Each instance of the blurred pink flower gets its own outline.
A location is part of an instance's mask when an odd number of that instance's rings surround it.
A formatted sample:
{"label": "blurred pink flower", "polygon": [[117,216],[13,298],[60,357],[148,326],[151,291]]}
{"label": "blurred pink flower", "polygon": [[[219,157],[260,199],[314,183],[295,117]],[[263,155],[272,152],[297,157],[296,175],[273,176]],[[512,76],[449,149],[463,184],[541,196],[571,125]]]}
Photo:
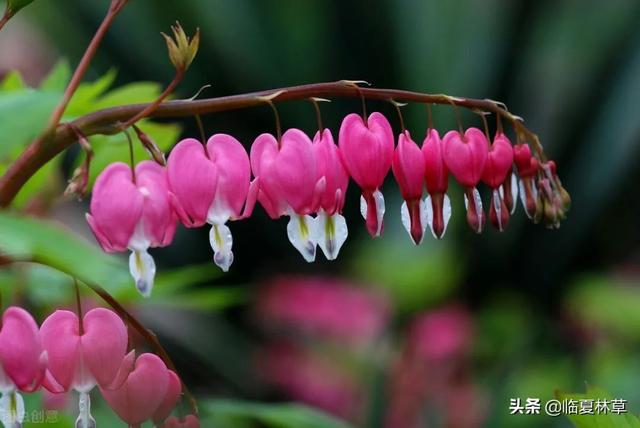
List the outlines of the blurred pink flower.
{"label": "blurred pink flower", "polygon": [[259,352],[257,364],[260,376],[267,382],[281,389],[294,399],[324,410],[337,416],[348,419],[352,419],[360,413],[362,392],[360,386],[349,372],[344,369],[340,369],[331,359],[325,359],[308,351],[299,349],[292,345],[282,343],[270,345]]}
{"label": "blurred pink flower", "polygon": [[411,345],[417,354],[430,361],[441,361],[446,360],[464,355],[470,348],[473,334],[471,318],[467,311],[460,307],[454,306],[423,314],[413,322],[410,332]]}
{"label": "blurred pink flower", "polygon": [[276,327],[295,330],[308,334],[316,334],[344,341],[354,345],[360,345],[369,343],[381,335],[389,319],[389,304],[385,298],[366,289],[357,287],[337,279],[314,277],[277,277],[263,288],[258,298],[256,312],[261,321]]}

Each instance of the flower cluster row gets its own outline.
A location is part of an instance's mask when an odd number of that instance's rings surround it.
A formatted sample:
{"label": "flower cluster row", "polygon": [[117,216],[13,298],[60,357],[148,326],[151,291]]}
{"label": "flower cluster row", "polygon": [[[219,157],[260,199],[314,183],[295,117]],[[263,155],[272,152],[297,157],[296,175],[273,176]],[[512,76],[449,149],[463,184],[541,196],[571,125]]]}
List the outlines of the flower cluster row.
{"label": "flower cluster row", "polygon": [[64,310],[57,310],[46,319],[40,328],[28,312],[18,307],[10,307],[3,314],[0,330],[0,421],[7,427],[21,427],[25,412],[24,401],[19,392],[31,393],[43,387],[54,395],[76,390],[79,394],[79,415],[75,424],[76,428],[95,428],[96,423],[91,414],[90,392],[97,386],[105,400],[121,419],[133,427],[138,427],[147,420],[152,420],[157,427],[199,427],[198,419],[192,415],[182,421],[170,415],[179,400],[182,389],[181,381],[175,373],[167,368],[164,362],[154,354],[144,353],[136,357],[134,350],[127,353],[128,335],[124,322],[112,311],[102,308],[90,310],[81,320],[75,313]]}
{"label": "flower cluster row", "polygon": [[[312,140],[301,130],[291,128],[278,138],[265,132],[256,138],[248,155],[241,143],[230,135],[216,133],[204,144],[194,139],[186,139],[178,143],[169,156],[166,168],[150,161],[142,161],[133,171],[124,163],[113,163],[101,173],[94,188],[88,221],[101,246],[108,252],[131,250],[130,268],[139,290],[146,296],[151,292],[155,267],[147,248],[168,245],[172,240],[178,219],[187,227],[199,227],[207,223],[211,225],[210,238],[215,263],[226,271],[233,262],[232,237],[227,221],[248,218],[257,200],[271,218],[291,217],[286,229],[289,240],[308,262],[315,260],[318,245],[329,260],[335,259],[348,234],[346,222],[342,214],[350,176],[361,189],[361,211],[370,234],[375,237],[382,234],[385,201],[380,189],[389,171],[393,172],[405,202],[401,206],[402,221],[415,244],[421,243],[427,225],[436,238],[443,238],[451,213],[451,204],[447,192],[450,174],[463,186],[468,225],[479,234],[487,221],[477,186],[482,181],[491,189],[489,219],[496,228],[504,230],[516,205],[518,189],[527,215],[537,220],[543,215],[551,225],[557,225],[568,207],[569,199],[558,179],[553,161],[542,162],[533,156],[527,144],[514,146],[500,130],[491,142],[485,133],[473,127],[463,132],[450,131],[441,138],[437,130],[429,129],[421,147],[416,144],[408,131],[402,130],[396,147],[392,127],[382,114],[375,112],[366,118],[350,113],[342,122],[337,146],[329,129],[319,130]],[[429,196],[423,199],[425,186]]]}

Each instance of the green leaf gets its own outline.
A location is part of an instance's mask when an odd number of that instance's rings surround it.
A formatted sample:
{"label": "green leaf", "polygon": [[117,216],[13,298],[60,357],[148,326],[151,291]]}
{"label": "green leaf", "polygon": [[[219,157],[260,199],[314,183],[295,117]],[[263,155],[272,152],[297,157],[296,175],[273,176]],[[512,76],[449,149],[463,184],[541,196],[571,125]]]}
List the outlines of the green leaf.
{"label": "green leaf", "polygon": [[[640,427],[640,420],[637,416],[628,413],[614,414],[610,412],[604,413],[605,412],[597,413],[593,414],[578,415],[567,415],[576,427],[581,428],[636,428]],[[592,386],[587,386],[586,393],[582,394],[576,393],[568,393],[557,391],[556,396],[558,400],[574,400],[578,401],[587,399],[592,400],[611,400],[612,396],[608,393],[600,388]]]}
{"label": "green leaf", "polygon": [[0,84],[0,92],[9,91],[20,89],[27,87],[19,72],[15,70],[9,72]]}
{"label": "green leaf", "polygon": [[35,0],[7,0],[7,10],[11,12],[10,13],[14,14],[34,1]]}
{"label": "green leaf", "polygon": [[128,104],[150,102],[156,99],[161,92],[161,85],[154,82],[135,82],[115,89],[104,96],[92,107],[95,109],[100,109]]}
{"label": "green leaf", "polygon": [[243,427],[292,428],[349,428],[347,423],[320,411],[303,405],[295,404],[264,404],[240,401],[225,400],[200,401],[200,408],[204,416],[203,421],[208,421],[203,426],[214,426],[222,428]]}
{"label": "green leaf", "polygon": [[113,287],[123,283],[129,277],[127,265],[122,259],[106,254],[102,250],[77,236],[56,223],[2,212],[0,216],[0,251],[17,260],[35,261],[52,267],[77,278],[83,281],[97,283],[110,291]]}
{"label": "green leaf", "polygon": [[66,110],[64,118],[67,119],[74,118],[93,111],[97,109],[96,104],[97,100],[109,89],[115,80],[117,73],[115,69],[111,69],[99,78],[92,82],[85,82],[79,85]]}
{"label": "green leaf", "polygon": [[62,93],[65,89],[71,76],[71,70],[68,62],[64,60],[59,60],[42,82],[39,89],[44,90],[58,91]]}

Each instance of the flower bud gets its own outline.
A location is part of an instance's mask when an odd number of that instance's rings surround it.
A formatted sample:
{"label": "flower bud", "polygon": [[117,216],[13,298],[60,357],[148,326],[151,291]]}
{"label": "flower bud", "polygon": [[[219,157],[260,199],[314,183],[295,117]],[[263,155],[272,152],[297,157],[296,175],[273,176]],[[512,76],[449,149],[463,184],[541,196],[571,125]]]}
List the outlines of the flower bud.
{"label": "flower bud", "polygon": [[195,34],[190,40],[187,36],[180,24],[176,21],[176,25],[171,27],[173,34],[173,38],[172,38],[164,33],[162,33],[166,41],[170,60],[176,69],[177,70],[183,71],[187,70],[195,57],[199,46],[200,34],[199,28],[197,29]]}
{"label": "flower bud", "polygon": [[162,151],[152,139],[137,126],[133,126],[138,138],[144,147],[155,162],[162,166],[166,166],[166,161],[164,153]]}

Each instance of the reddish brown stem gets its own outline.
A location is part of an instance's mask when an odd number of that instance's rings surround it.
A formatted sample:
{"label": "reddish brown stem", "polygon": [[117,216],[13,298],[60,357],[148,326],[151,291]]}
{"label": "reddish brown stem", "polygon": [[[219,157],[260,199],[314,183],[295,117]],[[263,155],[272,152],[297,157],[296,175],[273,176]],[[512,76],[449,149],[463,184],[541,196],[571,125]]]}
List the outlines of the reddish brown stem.
{"label": "reddish brown stem", "polygon": [[[511,122],[517,134],[531,143],[540,156],[544,156],[538,137],[524,126],[520,118],[512,114],[497,102],[485,99],[458,98],[442,94],[428,94],[392,89],[360,88],[347,81],[318,83],[216,98],[193,100],[175,100],[162,103],[148,116],[153,117],[183,117],[245,108],[263,105],[266,96],[273,102],[304,100],[312,97],[331,98],[345,97],[387,101],[391,99],[402,102],[413,102],[437,104],[451,104],[465,108],[486,111],[499,115]],[[72,144],[75,140],[75,135],[68,126],[59,125],[47,143],[43,145],[32,143],[9,168],[0,179],[0,207],[8,206],[25,183],[43,165]],[[71,123],[87,136],[98,134],[113,134],[121,132],[121,124],[148,108],[151,104],[135,104],[104,109],[81,117]]]}
{"label": "reddish brown stem", "polygon": [[0,19],[0,30],[4,29],[3,28],[13,15],[7,11]]}

